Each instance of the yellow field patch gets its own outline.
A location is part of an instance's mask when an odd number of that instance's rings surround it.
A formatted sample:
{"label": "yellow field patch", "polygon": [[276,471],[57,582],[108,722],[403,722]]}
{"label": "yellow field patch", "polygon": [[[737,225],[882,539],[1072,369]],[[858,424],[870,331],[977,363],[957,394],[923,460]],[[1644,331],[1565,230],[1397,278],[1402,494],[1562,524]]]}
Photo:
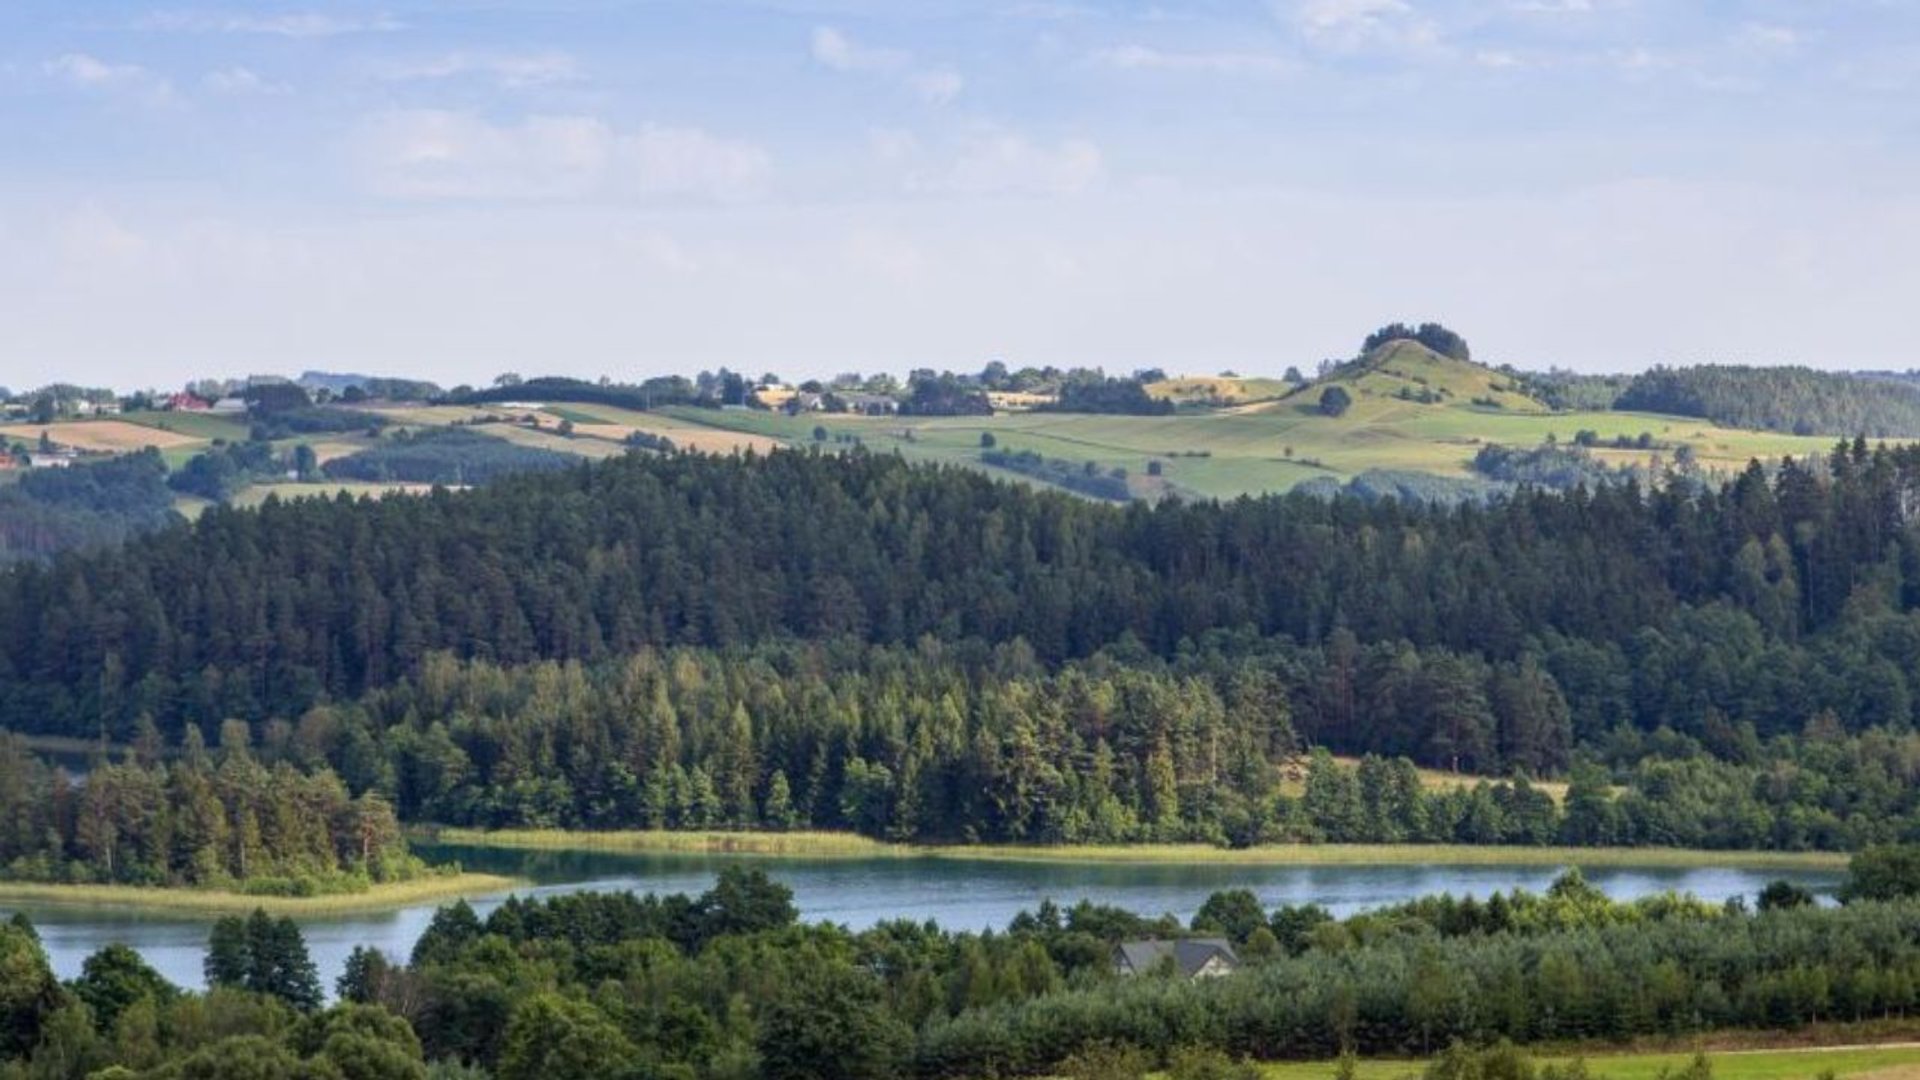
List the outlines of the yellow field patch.
{"label": "yellow field patch", "polygon": [[204,439],[124,421],[103,419],[59,422],[49,425],[12,425],[0,427],[0,438],[35,445],[45,433],[54,443],[90,452],[122,453],[151,446],[162,450],[202,444]]}
{"label": "yellow field patch", "polygon": [[294,482],[255,484],[239,492],[230,502],[237,507],[257,507],[270,496],[276,496],[283,501],[304,498],[332,498],[345,494],[355,497],[366,496],[379,497],[390,494],[418,495],[431,492],[433,484],[337,481],[314,483],[298,483]]}
{"label": "yellow field patch", "polygon": [[670,439],[676,448],[702,453],[723,455],[751,451],[761,454],[769,453],[783,445],[779,440],[767,436],[715,429],[692,427],[676,427],[672,429],[655,432]]}

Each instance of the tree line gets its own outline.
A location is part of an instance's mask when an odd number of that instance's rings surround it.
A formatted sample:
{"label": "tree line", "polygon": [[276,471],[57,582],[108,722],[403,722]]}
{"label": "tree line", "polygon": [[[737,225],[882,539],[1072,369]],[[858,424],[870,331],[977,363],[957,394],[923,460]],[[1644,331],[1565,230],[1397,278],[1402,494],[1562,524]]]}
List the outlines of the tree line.
{"label": "tree line", "polygon": [[303,895],[362,890],[372,883],[404,879],[425,872],[420,861],[408,854],[392,805],[378,792],[353,793],[329,770],[303,771],[284,761],[263,765],[246,747],[246,724],[235,721],[223,727],[221,749],[209,753],[193,728],[173,760],[161,761],[157,734],[148,734],[122,763],[99,762],[79,779],[29,753],[19,738],[0,732],[0,878],[57,883],[216,887],[261,894]]}
{"label": "tree line", "polygon": [[110,546],[177,521],[168,487],[166,466],[156,450],[147,449],[104,461],[28,471],[13,484],[0,487],[0,566],[17,561],[46,559],[62,551]]}
{"label": "tree line", "polygon": [[[1625,649],[1675,623],[1716,622],[1723,643],[1778,669],[1833,659],[1874,668],[1862,682],[1879,703],[1835,702],[1851,728],[1906,691],[1890,677],[1917,666],[1899,626],[1920,602],[1920,541],[1909,512],[1920,452],[1854,444],[1817,474],[1797,463],[1751,470],[1722,487],[1613,485],[1593,492],[1523,493],[1490,506],[1428,507],[1295,497],[1111,508],[874,454],[622,459],[539,477],[510,477],[483,490],[404,501],[302,500],[256,511],[213,509],[190,528],[166,530],[115,550],[9,571],[0,580],[0,719],[21,730],[124,731],[143,710],[174,722],[211,688],[222,714],[258,720],[386,685],[442,649],[512,665],[546,658],[597,660],[673,643],[726,646],[791,637],[895,642],[1023,639],[1047,663],[1085,656],[1125,639],[1163,657],[1217,629],[1324,644],[1343,630],[1364,644],[1404,641],[1511,661],[1544,641],[1573,640],[1601,654]],[[1722,705],[1701,691],[1675,718]]]}
{"label": "tree line", "polygon": [[1790,432],[1798,435],[1861,433],[1878,438],[1920,436],[1920,387],[1893,380],[1866,378],[1848,373],[1820,371],[1801,366],[1757,367],[1737,365],[1698,365],[1686,367],[1657,366],[1634,377],[1613,403],[1615,409],[1700,417],[1730,427]]}

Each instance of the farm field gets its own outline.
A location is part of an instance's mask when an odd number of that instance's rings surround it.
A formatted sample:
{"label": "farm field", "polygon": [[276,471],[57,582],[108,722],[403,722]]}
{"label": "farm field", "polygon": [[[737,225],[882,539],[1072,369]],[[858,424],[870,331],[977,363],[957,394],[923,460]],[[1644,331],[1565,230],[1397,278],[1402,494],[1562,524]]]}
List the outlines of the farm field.
{"label": "farm field", "polygon": [[129,421],[113,419],[63,420],[49,425],[21,424],[0,426],[0,438],[10,442],[24,442],[30,445],[36,444],[44,433],[57,444],[95,453],[125,453],[151,446],[162,450],[199,445],[208,440],[197,435],[165,430]]}
{"label": "farm field", "polygon": [[[1166,490],[1189,497],[1225,497],[1286,491],[1317,476],[1344,480],[1374,469],[1467,478],[1474,455],[1487,443],[1530,448],[1550,439],[1571,444],[1579,431],[1591,431],[1601,444],[1594,456],[1615,465],[1660,466],[1684,445],[1708,474],[1735,473],[1751,460],[1825,453],[1835,439],[1725,428],[1692,418],[1618,411],[1552,411],[1509,388],[1498,373],[1411,347],[1390,352],[1370,370],[1324,380],[1283,399],[1216,410],[1187,410],[1159,417],[1025,412],[963,417],[889,417],[672,409],[668,414],[802,446],[816,444],[815,427],[825,429],[827,450],[845,445],[836,438],[851,435],[872,449],[899,453],[907,458],[979,467],[983,436],[991,435],[998,450],[1029,451],[1072,464],[1126,470],[1136,495],[1154,494],[1143,482],[1150,462],[1159,461]],[[1316,405],[1321,388],[1345,386],[1354,402],[1343,416],[1325,416]],[[1654,449],[1614,449],[1603,444],[1644,434],[1657,444]],[[1422,390],[1438,397],[1429,403],[1399,396],[1404,388],[1414,398]]]}
{"label": "farm field", "polygon": [[[400,429],[419,430],[461,425],[489,437],[594,460],[619,456],[636,433],[666,438],[681,450],[722,454],[791,448],[841,451],[854,444],[916,461],[956,465],[1043,487],[1057,481],[982,463],[982,449],[1035,454],[1070,468],[1123,477],[1134,498],[1223,498],[1286,492],[1310,481],[1342,483],[1370,472],[1471,479],[1474,456],[1488,444],[1527,449],[1589,433],[1590,455],[1607,465],[1660,471],[1684,452],[1708,479],[1724,479],[1754,461],[1825,454],[1836,438],[1735,429],[1687,417],[1626,411],[1554,411],[1521,391],[1507,373],[1442,356],[1403,340],[1301,387],[1273,378],[1183,374],[1151,385],[1148,391],[1183,403],[1171,416],[1006,411],[986,416],[876,416],[674,406],[646,412],[593,403],[528,402],[510,409],[497,405],[364,405]],[[176,469],[217,440],[245,440],[245,421],[201,413],[153,412],[52,425],[54,440],[94,452],[122,452],[153,444]],[[373,444],[364,433],[345,432],[277,440],[283,454],[305,442],[324,464]],[[1332,386],[1346,390],[1351,403],[1340,416],[1319,408],[1320,395]],[[18,423],[0,429],[0,436],[35,443],[42,428]]]}
{"label": "farm field", "polygon": [[252,485],[233,498],[233,505],[241,507],[257,507],[273,496],[283,500],[302,498],[333,498],[343,494],[355,497],[365,496],[378,497],[391,494],[421,494],[432,490],[432,485],[419,484],[346,481],[329,481],[316,483],[299,483],[293,482]]}
{"label": "farm field", "polygon": [[[635,431],[661,436],[672,440],[676,446],[704,453],[730,453],[750,450],[765,453],[791,443],[806,432],[790,437],[724,425],[721,419],[725,414],[710,410],[667,410],[643,412],[602,405],[574,405],[568,410],[588,417],[595,425],[620,432],[619,439]],[[772,417],[776,414],[757,414]]]}
{"label": "farm field", "polygon": [[200,412],[156,411],[126,412],[121,419],[125,422],[183,435],[205,442],[221,439],[239,441],[248,438],[249,425],[244,418]]}

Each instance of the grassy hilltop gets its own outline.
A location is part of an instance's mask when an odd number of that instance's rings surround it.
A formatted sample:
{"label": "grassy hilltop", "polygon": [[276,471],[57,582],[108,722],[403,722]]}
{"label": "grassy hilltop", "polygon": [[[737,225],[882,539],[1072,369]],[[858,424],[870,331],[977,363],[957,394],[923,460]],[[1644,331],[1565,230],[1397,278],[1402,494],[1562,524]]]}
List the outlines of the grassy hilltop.
{"label": "grassy hilltop", "polygon": [[[918,459],[979,466],[983,435],[991,435],[996,446],[1105,470],[1124,468],[1135,496],[1151,497],[1167,492],[1219,498],[1284,491],[1317,477],[1345,480],[1373,469],[1465,478],[1476,450],[1489,443],[1532,448],[1550,437],[1569,444],[1580,430],[1593,431],[1602,444],[1650,433],[1660,449],[1595,449],[1595,457],[1613,464],[1652,464],[1671,460],[1677,446],[1690,446],[1701,468],[1734,471],[1750,461],[1825,451],[1834,439],[1731,429],[1693,418],[1618,411],[1554,411],[1489,367],[1442,356],[1413,341],[1397,341],[1329,375],[1274,398],[1220,408],[1187,408],[1165,417],[1021,412],[972,417],[879,417],[680,409],[668,411],[675,421],[771,437],[791,446],[813,444],[816,427],[824,429],[830,449],[839,435],[857,435],[865,445]],[[1195,385],[1220,398],[1261,398],[1288,384],[1267,380],[1181,377],[1148,387],[1157,396],[1188,396]],[[1327,416],[1318,407],[1319,394],[1333,385],[1347,390],[1354,402],[1344,416]],[[1148,476],[1149,462],[1160,461],[1161,477]]]}

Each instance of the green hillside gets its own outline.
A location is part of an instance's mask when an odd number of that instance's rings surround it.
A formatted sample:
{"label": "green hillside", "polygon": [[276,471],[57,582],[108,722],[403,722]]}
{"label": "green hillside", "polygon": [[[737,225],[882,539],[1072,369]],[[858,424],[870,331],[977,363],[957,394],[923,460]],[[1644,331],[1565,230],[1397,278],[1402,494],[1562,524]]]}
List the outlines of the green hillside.
{"label": "green hillside", "polygon": [[[599,404],[500,406],[368,405],[389,424],[384,432],[344,431],[276,440],[273,451],[284,459],[305,443],[322,465],[381,445],[388,439],[453,427],[485,439],[587,459],[604,459],[664,439],[677,449],[722,454],[793,447],[840,451],[857,444],[910,459],[946,463],[1095,496],[1225,498],[1368,478],[1472,478],[1474,456],[1491,443],[1518,449],[1582,442],[1602,465],[1659,471],[1681,460],[1708,477],[1729,475],[1751,461],[1824,453],[1835,438],[1724,427],[1700,418],[1611,410],[1555,411],[1505,372],[1441,354],[1413,340],[1393,340],[1305,385],[1256,376],[1181,376],[1148,385],[1149,394],[1179,402],[1178,412],[1157,416],[1020,411],[981,416],[875,416],[673,406],[645,413]],[[245,424],[232,418],[137,412],[115,421],[77,421],[55,426],[55,438],[103,453],[155,442],[173,469],[217,443],[245,438]],[[303,485],[276,476],[262,478],[246,499],[340,491],[339,478]],[[1322,412],[1319,397],[1332,386],[1346,391],[1352,404],[1338,417]],[[181,509],[191,512],[203,505],[182,495]]]}
{"label": "green hillside", "polygon": [[[1160,417],[1047,413],[1010,413],[972,417],[882,417],[677,409],[666,413],[680,423],[768,436],[790,445],[836,448],[855,437],[865,446],[909,457],[985,468],[980,459],[985,434],[1002,450],[1025,451],[1103,472],[1124,468],[1133,495],[1150,498],[1165,493],[1221,498],[1289,490],[1316,477],[1344,481],[1371,471],[1407,472],[1450,477],[1470,477],[1472,457],[1487,443],[1533,448],[1549,439],[1570,444],[1583,431],[1593,435],[1595,457],[1612,465],[1665,466],[1684,450],[1708,474],[1732,473],[1756,458],[1802,457],[1831,449],[1833,438],[1738,430],[1692,418],[1618,411],[1553,411],[1489,367],[1441,356],[1414,342],[1399,341],[1276,400],[1213,410],[1191,409]],[[1341,417],[1324,416],[1316,404],[1323,389],[1338,385],[1350,392],[1354,405]],[[1639,442],[1644,434],[1652,446],[1615,449],[1615,441]],[[1157,460],[1160,476],[1147,475]]]}
{"label": "green hillside", "polygon": [[1525,412],[1548,412],[1548,406],[1514,387],[1511,380],[1480,364],[1448,358],[1412,340],[1396,340],[1304,387],[1288,399],[1292,401],[1316,401],[1321,390],[1336,385],[1347,387],[1357,403],[1394,404],[1411,402]]}

